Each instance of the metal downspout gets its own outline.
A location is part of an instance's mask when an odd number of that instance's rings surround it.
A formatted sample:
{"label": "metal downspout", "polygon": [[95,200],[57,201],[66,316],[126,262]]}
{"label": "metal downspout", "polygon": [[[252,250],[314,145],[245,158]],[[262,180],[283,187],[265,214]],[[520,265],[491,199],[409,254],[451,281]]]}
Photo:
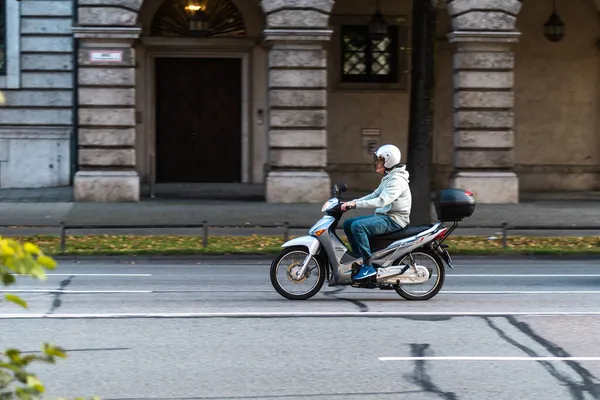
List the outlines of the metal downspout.
{"label": "metal downspout", "polygon": [[[78,93],[78,58],[79,42],[73,33],[72,41],[73,45],[72,58],[72,69],[73,67],[72,81],[73,93],[72,98],[73,102],[72,107],[72,132],[70,152],[70,160],[71,164],[70,173],[70,186],[74,186],[74,178],[78,168],[78,104],[79,100]],[[78,0],[73,0],[73,28],[78,24]]]}

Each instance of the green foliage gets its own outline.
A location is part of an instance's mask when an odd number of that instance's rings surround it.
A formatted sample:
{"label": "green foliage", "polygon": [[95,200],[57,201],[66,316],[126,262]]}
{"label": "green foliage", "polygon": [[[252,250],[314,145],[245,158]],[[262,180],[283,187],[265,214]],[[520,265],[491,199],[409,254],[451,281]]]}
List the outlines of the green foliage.
{"label": "green foliage", "polygon": [[[35,374],[27,371],[28,367],[35,362],[54,364],[59,357],[63,359],[68,356],[64,350],[46,342],[42,347],[40,355],[30,354],[24,355],[19,349],[9,348],[0,354],[0,400],[10,400],[14,399],[25,400],[39,399],[45,392],[45,388]],[[41,251],[37,245],[27,242],[22,245],[17,241],[0,237],[0,276],[3,286],[13,285],[16,281],[15,276],[29,276],[34,279],[46,280],[46,270],[55,270],[56,262]],[[24,308],[28,308],[27,302],[13,294],[7,294],[4,299]]]}

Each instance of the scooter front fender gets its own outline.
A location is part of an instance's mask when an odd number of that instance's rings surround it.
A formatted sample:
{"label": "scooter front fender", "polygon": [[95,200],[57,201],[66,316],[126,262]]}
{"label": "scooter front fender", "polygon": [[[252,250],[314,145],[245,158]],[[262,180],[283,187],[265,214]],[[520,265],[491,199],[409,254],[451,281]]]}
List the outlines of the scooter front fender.
{"label": "scooter front fender", "polygon": [[307,248],[310,254],[314,256],[319,252],[321,245],[317,238],[313,236],[302,236],[288,241],[281,246],[283,247],[302,246]]}

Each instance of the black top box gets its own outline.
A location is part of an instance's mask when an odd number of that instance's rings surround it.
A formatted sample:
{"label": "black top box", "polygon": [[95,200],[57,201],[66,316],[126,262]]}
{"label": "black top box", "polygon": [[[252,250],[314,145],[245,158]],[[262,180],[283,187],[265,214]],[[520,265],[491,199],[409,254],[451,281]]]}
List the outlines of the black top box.
{"label": "black top box", "polygon": [[462,221],[463,219],[472,215],[475,209],[476,203],[473,193],[467,190],[455,188],[447,188],[439,191],[435,196],[434,203],[438,219],[441,221]]}

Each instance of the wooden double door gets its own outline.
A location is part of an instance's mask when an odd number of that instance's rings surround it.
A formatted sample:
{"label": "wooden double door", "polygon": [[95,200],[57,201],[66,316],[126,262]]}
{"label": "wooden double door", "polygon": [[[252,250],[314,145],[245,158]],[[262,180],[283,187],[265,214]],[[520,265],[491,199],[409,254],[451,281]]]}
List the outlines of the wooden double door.
{"label": "wooden double door", "polygon": [[241,182],[242,166],[242,60],[238,58],[155,58],[156,116],[156,181],[160,183],[189,182],[202,182],[225,183]]}

